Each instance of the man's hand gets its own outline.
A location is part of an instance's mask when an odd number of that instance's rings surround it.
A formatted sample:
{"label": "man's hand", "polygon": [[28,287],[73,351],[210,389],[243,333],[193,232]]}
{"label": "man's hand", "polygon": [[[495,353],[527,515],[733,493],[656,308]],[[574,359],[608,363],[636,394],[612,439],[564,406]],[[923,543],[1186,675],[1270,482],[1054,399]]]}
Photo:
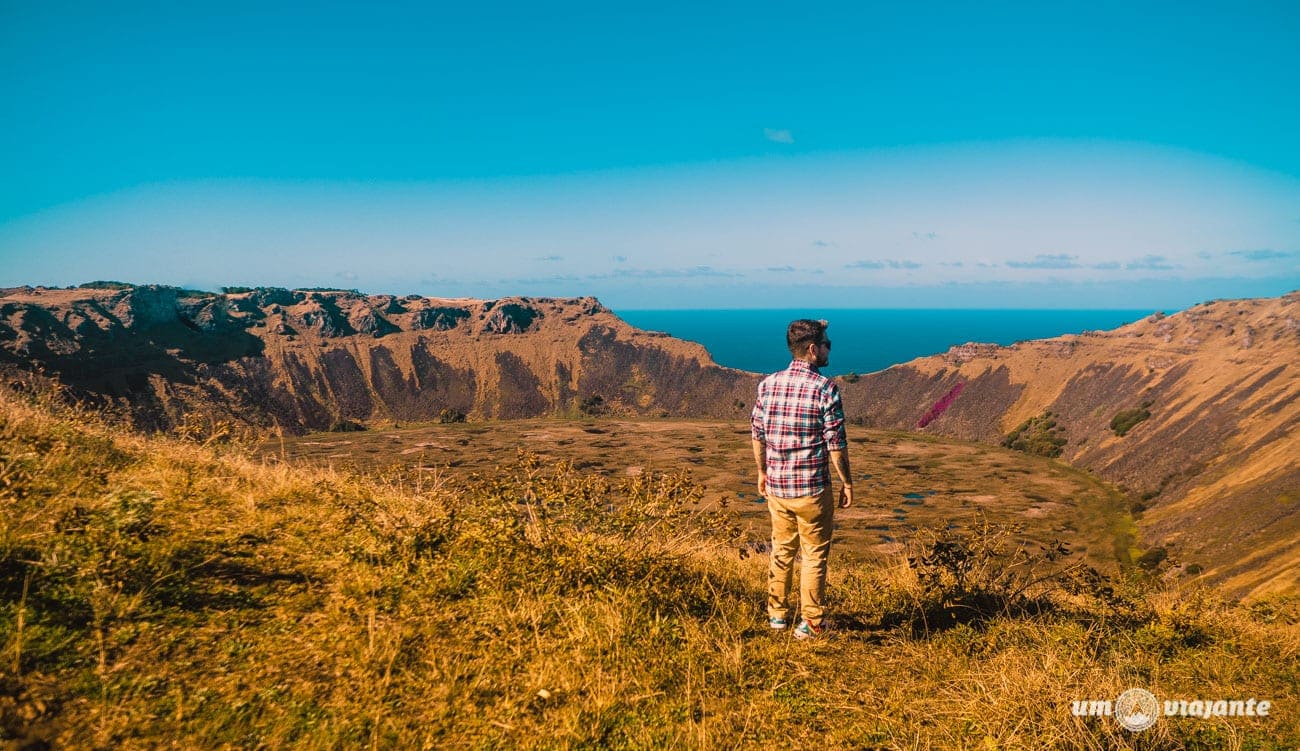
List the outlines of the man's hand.
{"label": "man's hand", "polygon": [[765,472],[760,471],[758,475],[757,488],[759,496],[765,498],[766,496],[767,477]]}
{"label": "man's hand", "polygon": [[853,490],[852,486],[846,485],[842,485],[840,494],[839,505],[840,508],[847,508],[853,505]]}

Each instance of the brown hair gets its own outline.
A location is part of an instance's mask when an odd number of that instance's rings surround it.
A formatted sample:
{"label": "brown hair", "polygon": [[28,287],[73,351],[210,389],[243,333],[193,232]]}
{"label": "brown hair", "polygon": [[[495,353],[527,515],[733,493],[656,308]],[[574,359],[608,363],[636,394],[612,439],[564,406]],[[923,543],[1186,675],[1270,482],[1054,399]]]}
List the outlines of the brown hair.
{"label": "brown hair", "polygon": [[828,323],[826,320],[799,319],[790,323],[787,330],[787,345],[793,356],[798,357],[811,344],[818,343],[823,340]]}

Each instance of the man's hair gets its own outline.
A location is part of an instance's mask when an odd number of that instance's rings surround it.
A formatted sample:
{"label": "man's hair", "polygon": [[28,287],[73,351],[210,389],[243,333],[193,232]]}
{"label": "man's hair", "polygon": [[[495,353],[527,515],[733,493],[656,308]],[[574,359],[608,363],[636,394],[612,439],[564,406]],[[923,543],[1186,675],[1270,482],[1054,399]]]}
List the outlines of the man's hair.
{"label": "man's hair", "polygon": [[797,357],[805,351],[809,344],[819,343],[824,337],[825,331],[828,325],[827,321],[823,320],[799,319],[790,323],[787,330],[787,342],[790,352]]}

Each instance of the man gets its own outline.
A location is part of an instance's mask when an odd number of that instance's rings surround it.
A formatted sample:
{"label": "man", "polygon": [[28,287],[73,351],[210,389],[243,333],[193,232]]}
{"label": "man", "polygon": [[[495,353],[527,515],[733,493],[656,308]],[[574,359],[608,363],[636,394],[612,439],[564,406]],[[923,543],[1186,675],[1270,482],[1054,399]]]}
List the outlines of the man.
{"label": "man", "polygon": [[794,360],[787,369],[769,376],[760,383],[751,419],[753,451],[758,470],[758,493],[767,499],[772,525],[772,550],[769,574],[767,607],[771,629],[785,629],[791,621],[789,598],[795,552],[803,550],[800,595],[801,621],[793,632],[797,639],[813,639],[823,634],[825,627],[823,596],[832,535],[835,502],[829,470],[832,465],[841,482],[839,508],[852,505],[853,491],[841,399],[837,385],[818,371],[829,363],[830,341],[826,336],[827,322],[802,319],[788,324],[787,343]]}

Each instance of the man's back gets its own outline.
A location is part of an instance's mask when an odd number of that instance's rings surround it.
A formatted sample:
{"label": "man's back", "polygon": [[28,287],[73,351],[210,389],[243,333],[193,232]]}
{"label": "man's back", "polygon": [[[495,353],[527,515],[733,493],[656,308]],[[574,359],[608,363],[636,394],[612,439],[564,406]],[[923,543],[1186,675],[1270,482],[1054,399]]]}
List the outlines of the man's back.
{"label": "man's back", "polygon": [[790,498],[819,494],[829,482],[828,451],[845,449],[842,406],[837,385],[804,361],[794,360],[787,369],[770,375],[761,382],[751,419],[753,437],[767,445],[767,492],[779,497]]}

